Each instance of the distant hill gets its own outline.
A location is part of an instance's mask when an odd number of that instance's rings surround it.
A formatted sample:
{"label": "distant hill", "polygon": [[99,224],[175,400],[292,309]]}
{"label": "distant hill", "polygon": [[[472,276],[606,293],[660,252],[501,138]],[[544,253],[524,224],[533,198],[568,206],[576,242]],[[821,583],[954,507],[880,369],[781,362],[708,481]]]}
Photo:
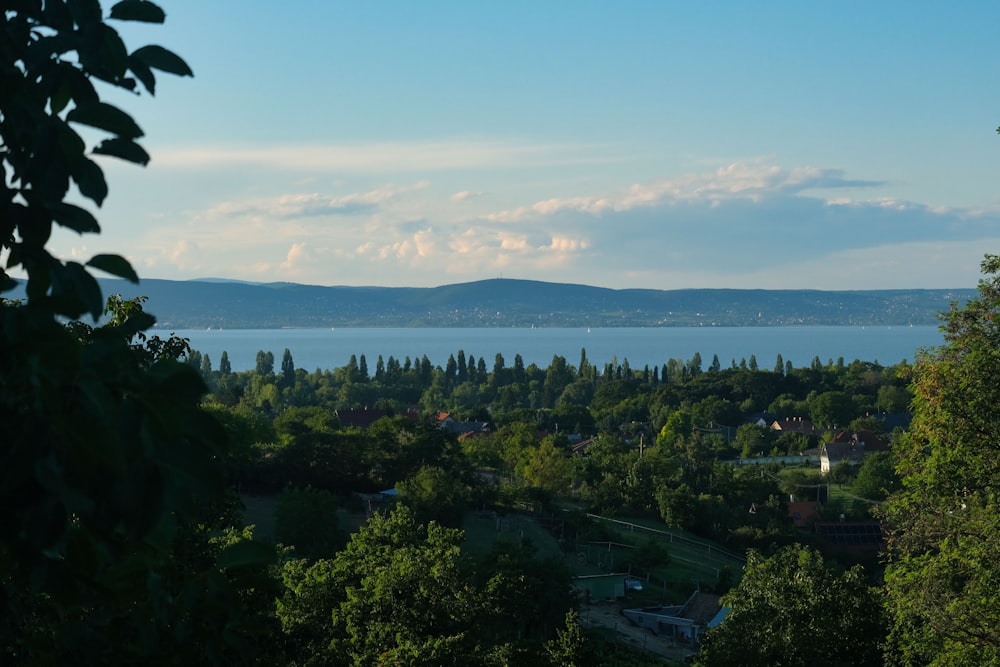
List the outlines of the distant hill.
{"label": "distant hill", "polygon": [[666,290],[640,289],[611,289],[580,285],[509,279],[494,279],[428,288],[328,287],[281,283],[256,284],[216,279],[197,281],[143,280],[139,285],[111,279],[100,280],[105,294],[148,297],[146,309],[156,315],[160,325],[179,329],[385,326],[398,327],[586,327],[851,325],[933,325],[952,302],[962,303],[976,294],[976,289],[930,290],[925,289],[849,291],[702,289]]}

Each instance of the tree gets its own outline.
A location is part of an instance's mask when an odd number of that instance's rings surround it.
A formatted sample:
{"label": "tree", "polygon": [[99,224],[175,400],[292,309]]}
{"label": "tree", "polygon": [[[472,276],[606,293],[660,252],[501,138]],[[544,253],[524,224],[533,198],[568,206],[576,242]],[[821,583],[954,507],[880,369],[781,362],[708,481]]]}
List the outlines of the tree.
{"label": "tree", "polygon": [[275,509],[275,536],[280,543],[295,548],[295,553],[302,557],[311,559],[332,557],[345,541],[345,537],[337,525],[337,515],[338,503],[335,496],[327,491],[308,487],[300,488],[288,487],[279,495]]}
{"label": "tree", "polygon": [[593,663],[594,661],[588,648],[587,639],[580,624],[579,611],[571,610],[566,614],[564,623],[565,629],[558,629],[556,639],[546,642],[545,650],[553,667],[580,667]]}
{"label": "tree", "polygon": [[227,375],[233,372],[227,351],[223,350],[221,354],[219,365],[219,373],[223,375]]}
{"label": "tree", "polygon": [[892,625],[893,660],[899,664],[966,665],[999,665],[1000,657],[1000,533],[1000,386],[995,380],[1000,371],[1000,256],[987,255],[981,265],[985,277],[980,281],[978,295],[960,308],[955,306],[943,318],[944,345],[919,357],[913,368],[914,416],[909,432],[894,445],[903,488],[889,498],[884,515],[892,528],[886,582]]}
{"label": "tree", "polygon": [[397,484],[400,500],[412,510],[416,519],[422,523],[426,523],[432,520],[449,527],[460,527],[467,503],[468,490],[457,476],[436,466],[422,466],[412,477]]}
{"label": "tree", "polygon": [[692,376],[700,374],[702,371],[702,358],[700,352],[695,352],[694,354],[687,364],[687,371]]}
{"label": "tree", "polygon": [[721,370],[721,364],[717,354],[714,354],[709,369],[710,372],[717,372]]}
{"label": "tree", "polygon": [[281,381],[284,386],[290,386],[294,384],[295,372],[295,367],[291,352],[288,348],[285,348],[283,354],[281,365]]}
{"label": "tree", "polygon": [[[224,430],[199,405],[206,388],[196,369],[178,361],[188,351],[186,341],[146,336],[155,319],[141,308],[141,300],[104,299],[91,268],[136,282],[139,278],[126,260],[116,255],[95,255],[85,265],[53,256],[47,248],[53,225],[83,234],[100,231],[95,217],[86,207],[66,202],[72,184],[81,199],[100,207],[109,193],[104,173],[87,151],[145,165],[150,157],[136,141],[144,133],[128,113],[101,99],[97,84],[134,92],[155,90],[155,70],[187,76],[192,72],[182,59],[161,46],[146,46],[129,52],[113,23],[119,21],[163,22],[165,13],[151,1],[124,0],[111,7],[107,18],[96,0],[6,3],[0,18],[0,250],[7,267],[0,269],[0,292],[15,286],[7,271],[20,267],[27,275],[26,304],[0,299],[0,578],[0,662],[14,664],[138,664],[169,660],[189,664],[252,662],[248,650],[256,644],[245,620],[239,570],[260,553],[254,543],[239,536],[226,543],[212,543],[202,526],[222,527],[213,515],[226,501],[222,463],[226,458]],[[91,149],[75,128],[82,126],[102,135]],[[79,319],[88,314],[96,322],[106,307],[108,321],[94,328]]]}
{"label": "tree", "polygon": [[858,470],[852,485],[852,491],[854,495],[871,500],[883,500],[891,493],[899,489],[900,481],[895,469],[893,456],[890,451],[868,453]]}
{"label": "tree", "polygon": [[203,378],[207,378],[211,376],[212,370],[212,364],[209,355],[206,353],[201,356],[199,369],[201,374]]}
{"label": "tree", "polygon": [[828,429],[848,424],[854,415],[854,406],[850,396],[841,391],[829,391],[814,396],[808,401],[810,417],[817,427]]}
{"label": "tree", "polygon": [[543,491],[557,497],[567,492],[572,481],[573,475],[573,466],[572,461],[558,445],[556,439],[550,436],[546,438],[536,447],[529,448],[519,465],[519,471],[526,485]]}
{"label": "tree", "polygon": [[656,441],[657,445],[666,446],[673,446],[679,441],[691,436],[693,432],[693,427],[691,411],[685,408],[682,408],[671,413],[661,430]]}
{"label": "tree", "polygon": [[860,565],[840,574],[826,566],[819,551],[799,544],[780,549],[773,557],[765,558],[755,550],[749,551],[741,582],[722,599],[730,611],[722,623],[708,632],[702,643],[698,664],[708,667],[719,665],[729,667],[765,665],[781,667],[811,667],[815,665],[881,665],[885,630],[879,595],[866,581]]}
{"label": "tree", "polygon": [[768,437],[770,434],[770,430],[756,424],[742,424],[737,430],[736,435],[735,444],[740,450],[742,457],[762,456],[770,446]]}
{"label": "tree", "polygon": [[343,632],[343,637],[335,635],[331,644],[334,655],[341,659],[333,664],[353,664],[358,666],[402,664],[477,664],[475,640],[468,631],[474,617],[476,596],[463,567],[461,556],[462,531],[442,527],[435,523],[420,525],[409,510],[400,505],[388,516],[375,515],[361,531],[352,537],[346,549],[335,557],[332,582],[345,596],[332,611],[332,624]]}
{"label": "tree", "polygon": [[269,351],[267,352],[259,350],[256,355],[256,364],[255,371],[257,375],[264,376],[272,374],[274,367],[274,360],[273,353]]}

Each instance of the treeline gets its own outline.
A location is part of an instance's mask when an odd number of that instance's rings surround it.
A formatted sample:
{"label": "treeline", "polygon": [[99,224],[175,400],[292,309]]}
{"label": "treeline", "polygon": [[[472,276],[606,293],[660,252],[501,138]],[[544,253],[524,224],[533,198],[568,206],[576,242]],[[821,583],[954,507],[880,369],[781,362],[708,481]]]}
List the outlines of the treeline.
{"label": "treeline", "polygon": [[[561,560],[537,561],[531,545],[499,541],[485,555],[464,551],[461,529],[472,510],[502,516],[526,507],[545,512],[559,507],[636,519],[654,519],[714,540],[739,553],[750,546],[768,555],[784,545],[821,543],[793,528],[786,512],[788,492],[799,492],[797,481],[731,464],[734,457],[806,451],[841,428],[872,429],[889,438],[878,414],[904,410],[910,401],[908,365],[885,367],[870,362],[837,360],[796,369],[777,358],[773,369],[760,369],[754,359],[722,369],[716,359],[703,370],[700,359],[670,360],[659,368],[632,369],[626,361],[593,366],[582,349],[577,365],[557,355],[546,369],[496,355],[491,366],[459,349],[443,367],[411,360],[351,358],[344,367],[310,372],[295,367],[292,353],[285,349],[279,365],[271,352],[259,351],[255,370],[232,373],[224,353],[216,371],[207,357],[189,349],[182,359],[201,373],[211,391],[203,405],[225,426],[230,442],[226,471],[232,485],[242,491],[278,495],[274,539],[286,549],[274,587],[286,656],[321,655],[333,664],[375,651],[397,656],[420,652],[469,661],[473,654],[503,663],[514,655],[518,664],[547,664],[558,645],[574,656],[596,639],[574,626],[576,601],[568,595],[571,571]],[[386,491],[397,491],[401,510],[374,518],[358,532],[329,518],[344,510],[364,511],[351,494]],[[649,580],[670,557],[668,549],[641,542],[621,566]],[[562,546],[570,553],[589,541],[613,538],[591,523],[577,518],[561,523]],[[728,569],[713,580],[661,581],[683,600],[694,587],[725,592],[739,576]],[[755,421],[798,416],[827,426],[812,433],[779,434]],[[395,552],[403,553],[418,572],[399,582]],[[438,619],[434,624],[419,622],[401,608],[415,604]],[[533,590],[551,592],[522,598],[512,592],[529,579]],[[877,493],[894,484],[891,466],[874,484]],[[408,591],[405,597],[380,598],[385,586]],[[460,425],[452,432],[439,421],[443,412]],[[371,418],[361,426],[349,422],[360,415]]]}
{"label": "treeline", "polygon": [[[207,357],[192,350],[186,362],[200,369],[212,392],[206,406],[227,425],[234,443],[231,468],[236,483],[245,491],[275,492],[290,484],[325,489],[343,497],[355,491],[374,492],[406,484],[430,466],[450,479],[449,502],[426,498],[423,505],[438,507],[437,520],[473,500],[489,506],[500,493],[523,502],[573,500],[596,512],[633,512],[658,518],[735,548],[763,545],[777,536],[792,537],[782,510],[788,493],[797,487],[740,470],[730,463],[738,457],[804,453],[843,429],[862,430],[891,439],[884,415],[905,412],[912,396],[907,388],[911,370],[908,364],[885,367],[873,362],[836,360],[795,369],[778,357],[772,370],[761,370],[754,359],[722,369],[716,359],[704,370],[698,356],[686,361],[672,359],[658,368],[631,369],[627,361],[606,363],[599,372],[582,349],[576,366],[556,355],[548,367],[524,366],[518,354],[509,367],[498,354],[491,365],[460,350],[443,366],[432,366],[425,356],[418,361],[377,358],[373,372],[363,354],[339,368],[309,372],[295,367],[291,352],[286,349],[276,369],[273,353],[260,351],[255,371],[228,372],[225,352],[216,371]],[[797,417],[821,426],[812,432],[780,432],[770,428],[771,421]],[[752,504],[773,509],[772,522],[748,522],[744,509]],[[443,412],[454,422],[469,422],[461,442],[436,421]],[[364,428],[341,423],[337,416],[360,412],[372,415]],[[476,472],[487,471],[503,484],[474,484]]]}

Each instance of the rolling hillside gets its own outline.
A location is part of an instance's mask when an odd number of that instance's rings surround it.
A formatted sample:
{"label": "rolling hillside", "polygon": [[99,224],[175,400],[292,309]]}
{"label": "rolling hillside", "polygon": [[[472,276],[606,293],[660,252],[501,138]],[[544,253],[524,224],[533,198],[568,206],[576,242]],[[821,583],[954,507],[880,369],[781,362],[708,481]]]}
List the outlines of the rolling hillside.
{"label": "rolling hillside", "polygon": [[618,290],[581,285],[510,279],[496,279],[428,288],[328,287],[283,283],[256,284],[221,280],[183,281],[145,279],[138,286],[119,280],[101,280],[105,294],[119,293],[126,297],[148,296],[147,310],[155,314],[162,325],[178,328],[258,328],[378,326],[407,327],[595,327],[845,325],[924,325],[937,323],[937,313],[947,309],[952,301],[963,302],[975,294],[973,289],[939,290],[882,290],[860,291],[697,289],[674,290],[630,289]]}

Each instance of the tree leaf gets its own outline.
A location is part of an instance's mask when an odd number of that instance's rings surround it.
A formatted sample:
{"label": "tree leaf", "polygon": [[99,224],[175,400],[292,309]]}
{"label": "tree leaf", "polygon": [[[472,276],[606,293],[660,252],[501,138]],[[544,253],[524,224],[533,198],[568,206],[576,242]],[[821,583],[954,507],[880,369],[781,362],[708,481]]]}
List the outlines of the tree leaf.
{"label": "tree leaf", "polygon": [[86,265],[118,277],[126,279],[135,284],[139,283],[139,278],[130,263],[121,256],[112,254],[99,254],[92,257]]}
{"label": "tree leaf", "polygon": [[80,1],[67,3],[70,12],[74,20],[80,24],[100,21],[102,17],[102,12],[99,0],[78,0]]}
{"label": "tree leaf", "polygon": [[99,285],[94,277],[86,270],[84,266],[76,262],[67,262],[63,264],[57,261],[52,263],[52,295],[59,312],[74,319],[84,312],[91,314],[95,321],[103,312],[103,298]]}
{"label": "tree leaf", "polygon": [[129,69],[142,84],[150,95],[155,95],[155,76],[149,67],[144,61],[133,54],[129,56]]}
{"label": "tree leaf", "polygon": [[78,51],[80,62],[83,66],[86,74],[117,85],[127,69],[128,59],[128,53],[124,43],[118,33],[108,25],[99,22],[82,26],[80,30],[80,40],[78,46]]}
{"label": "tree leaf", "polygon": [[108,186],[101,168],[91,159],[83,157],[74,163],[71,174],[81,194],[101,206],[108,193]]}
{"label": "tree leaf", "polygon": [[114,106],[104,102],[81,105],[76,107],[67,114],[66,120],[98,128],[128,139],[133,139],[143,136],[143,132],[130,115]]}
{"label": "tree leaf", "polygon": [[87,210],[77,206],[63,202],[59,202],[49,207],[51,213],[55,222],[62,226],[77,232],[81,234],[86,233],[100,233],[100,227],[94,216]]}
{"label": "tree leaf", "polygon": [[113,156],[131,162],[145,166],[149,162],[150,157],[146,151],[136,143],[130,140],[113,138],[106,140],[94,148],[93,152],[97,154]]}
{"label": "tree leaf", "polygon": [[163,47],[156,45],[147,45],[136,50],[131,55],[139,60],[149,67],[181,76],[193,76],[193,72],[183,59]]}
{"label": "tree leaf", "polygon": [[147,0],[123,0],[111,7],[110,14],[110,18],[119,20],[136,21],[151,23],[163,23],[165,20],[165,12],[156,4]]}

